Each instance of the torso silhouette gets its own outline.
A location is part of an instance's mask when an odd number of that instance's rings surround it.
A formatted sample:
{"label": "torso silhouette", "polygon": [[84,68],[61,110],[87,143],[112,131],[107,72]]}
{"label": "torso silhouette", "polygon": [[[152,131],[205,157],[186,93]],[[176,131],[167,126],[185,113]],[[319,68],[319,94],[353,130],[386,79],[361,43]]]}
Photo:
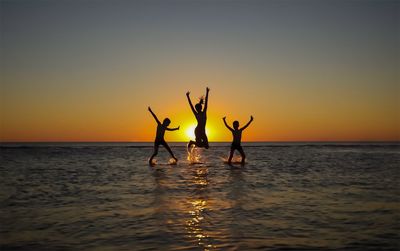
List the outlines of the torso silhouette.
{"label": "torso silhouette", "polygon": [[233,136],[233,140],[232,144],[238,145],[242,144],[241,143],[242,130],[238,129],[234,129],[232,132]]}
{"label": "torso silhouette", "polygon": [[197,124],[196,130],[200,131],[198,132],[203,132],[203,131],[205,132],[206,121],[207,117],[206,116],[206,112],[202,111],[203,112],[199,112],[195,114],[197,120],[198,126]]}
{"label": "torso silhouette", "polygon": [[165,131],[166,130],[162,124],[158,124],[157,126],[156,137],[155,141],[161,142],[159,141],[164,141],[164,137]]}

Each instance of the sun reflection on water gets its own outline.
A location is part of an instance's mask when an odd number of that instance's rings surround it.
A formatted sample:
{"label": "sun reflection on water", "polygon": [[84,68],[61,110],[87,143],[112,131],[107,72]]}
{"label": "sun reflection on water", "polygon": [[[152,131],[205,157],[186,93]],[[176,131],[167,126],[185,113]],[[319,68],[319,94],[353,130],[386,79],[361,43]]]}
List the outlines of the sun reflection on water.
{"label": "sun reflection on water", "polygon": [[186,221],[186,229],[188,237],[192,239],[198,246],[204,250],[211,250],[217,247],[211,243],[212,239],[207,228],[208,223],[206,219],[208,212],[211,211],[210,202],[207,195],[207,187],[209,183],[207,178],[208,174],[208,170],[205,166],[197,168],[193,171],[192,184],[194,189],[193,192],[194,197],[189,197],[187,202],[189,207],[188,210],[189,217]]}

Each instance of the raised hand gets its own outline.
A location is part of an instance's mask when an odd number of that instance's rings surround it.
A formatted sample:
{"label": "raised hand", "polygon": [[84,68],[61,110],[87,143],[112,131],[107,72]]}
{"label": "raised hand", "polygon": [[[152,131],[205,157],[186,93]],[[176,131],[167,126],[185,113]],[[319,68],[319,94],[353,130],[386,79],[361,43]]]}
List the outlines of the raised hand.
{"label": "raised hand", "polygon": [[178,131],[180,128],[180,126],[178,126],[177,129]]}
{"label": "raised hand", "polygon": [[208,88],[207,86],[206,91],[209,92],[210,90],[209,86]]}
{"label": "raised hand", "polygon": [[233,131],[233,129],[227,124],[226,120],[226,116],[225,116],[222,118],[225,126],[231,131]]}
{"label": "raised hand", "polygon": [[251,120],[253,120],[253,116],[251,116]]}
{"label": "raised hand", "polygon": [[152,112],[150,111],[152,111],[149,105],[148,107],[148,111]]}
{"label": "raised hand", "polygon": [[190,91],[189,90],[186,94],[186,96],[189,96],[190,95]]}

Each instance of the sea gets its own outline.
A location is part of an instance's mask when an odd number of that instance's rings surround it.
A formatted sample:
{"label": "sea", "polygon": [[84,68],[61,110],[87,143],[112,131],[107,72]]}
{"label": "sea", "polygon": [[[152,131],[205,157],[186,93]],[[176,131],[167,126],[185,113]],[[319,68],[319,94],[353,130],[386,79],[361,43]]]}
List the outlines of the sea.
{"label": "sea", "polygon": [[180,161],[171,165],[169,153],[161,147],[154,166],[147,164],[154,148],[152,143],[0,143],[0,250],[279,250],[400,250],[400,142],[339,142],[333,143],[321,142],[271,142],[242,143],[247,157],[245,165],[240,164],[240,157],[236,156],[232,165],[225,163],[231,145],[227,143],[211,143],[210,149],[193,149],[196,161],[189,157],[185,143],[170,143],[172,150]]}

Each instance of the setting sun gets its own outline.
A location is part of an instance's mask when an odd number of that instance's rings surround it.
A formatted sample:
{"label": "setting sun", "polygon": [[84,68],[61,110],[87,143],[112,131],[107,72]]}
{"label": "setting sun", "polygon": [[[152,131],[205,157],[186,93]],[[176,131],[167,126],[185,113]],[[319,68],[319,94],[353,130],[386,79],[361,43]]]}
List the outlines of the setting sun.
{"label": "setting sun", "polygon": [[[1,46],[2,56],[0,122],[0,142],[53,141],[81,142],[90,141],[153,142],[157,127],[146,107],[151,106],[161,121],[169,116],[172,128],[179,126],[181,130],[165,133],[166,141],[184,142],[195,139],[194,131],[196,119],[185,95],[188,90],[194,106],[205,95],[207,86],[211,89],[207,115],[207,137],[210,142],[231,141],[233,136],[223,123],[222,117],[226,116],[230,127],[235,119],[244,125],[252,114],[256,120],[243,135],[243,141],[400,141],[398,66],[398,49],[397,2],[373,0],[382,5],[380,9],[369,1],[355,1],[363,10],[352,12],[353,5],[344,0],[334,1],[335,10],[331,10],[331,4],[314,4],[321,12],[313,12],[314,1],[304,1],[304,5],[292,0],[284,7],[274,1],[237,1],[244,4],[234,4],[230,1],[207,1],[204,5],[197,1],[175,1],[155,0],[156,4],[145,1],[123,1],[115,6],[109,1],[41,1],[1,1]],[[344,13],[336,6],[343,2]],[[90,20],[84,13],[90,10]],[[176,6],[167,9],[164,5]],[[285,15],[293,12],[299,15]],[[284,15],[274,13],[283,11]]]}
{"label": "setting sun", "polygon": [[[185,130],[185,134],[188,140],[195,140],[195,132],[196,124],[192,124],[188,126],[187,126]],[[209,127],[211,126],[207,126],[206,129],[206,133],[208,137],[209,141],[210,139],[210,134],[211,136],[212,138],[212,132],[211,134],[209,133],[213,131],[214,130],[210,130]]]}
{"label": "setting sun", "polygon": [[195,130],[196,125],[190,125],[186,130],[185,132],[187,137],[192,140],[196,139],[195,138],[194,130]]}
{"label": "setting sun", "polygon": [[256,0],[204,1],[200,0],[68,1],[0,0],[0,160],[1,164],[0,217],[0,250],[62,249],[155,250],[267,250],[271,249],[306,250],[333,250],[364,249],[400,250],[399,223],[400,97],[400,0]]}

